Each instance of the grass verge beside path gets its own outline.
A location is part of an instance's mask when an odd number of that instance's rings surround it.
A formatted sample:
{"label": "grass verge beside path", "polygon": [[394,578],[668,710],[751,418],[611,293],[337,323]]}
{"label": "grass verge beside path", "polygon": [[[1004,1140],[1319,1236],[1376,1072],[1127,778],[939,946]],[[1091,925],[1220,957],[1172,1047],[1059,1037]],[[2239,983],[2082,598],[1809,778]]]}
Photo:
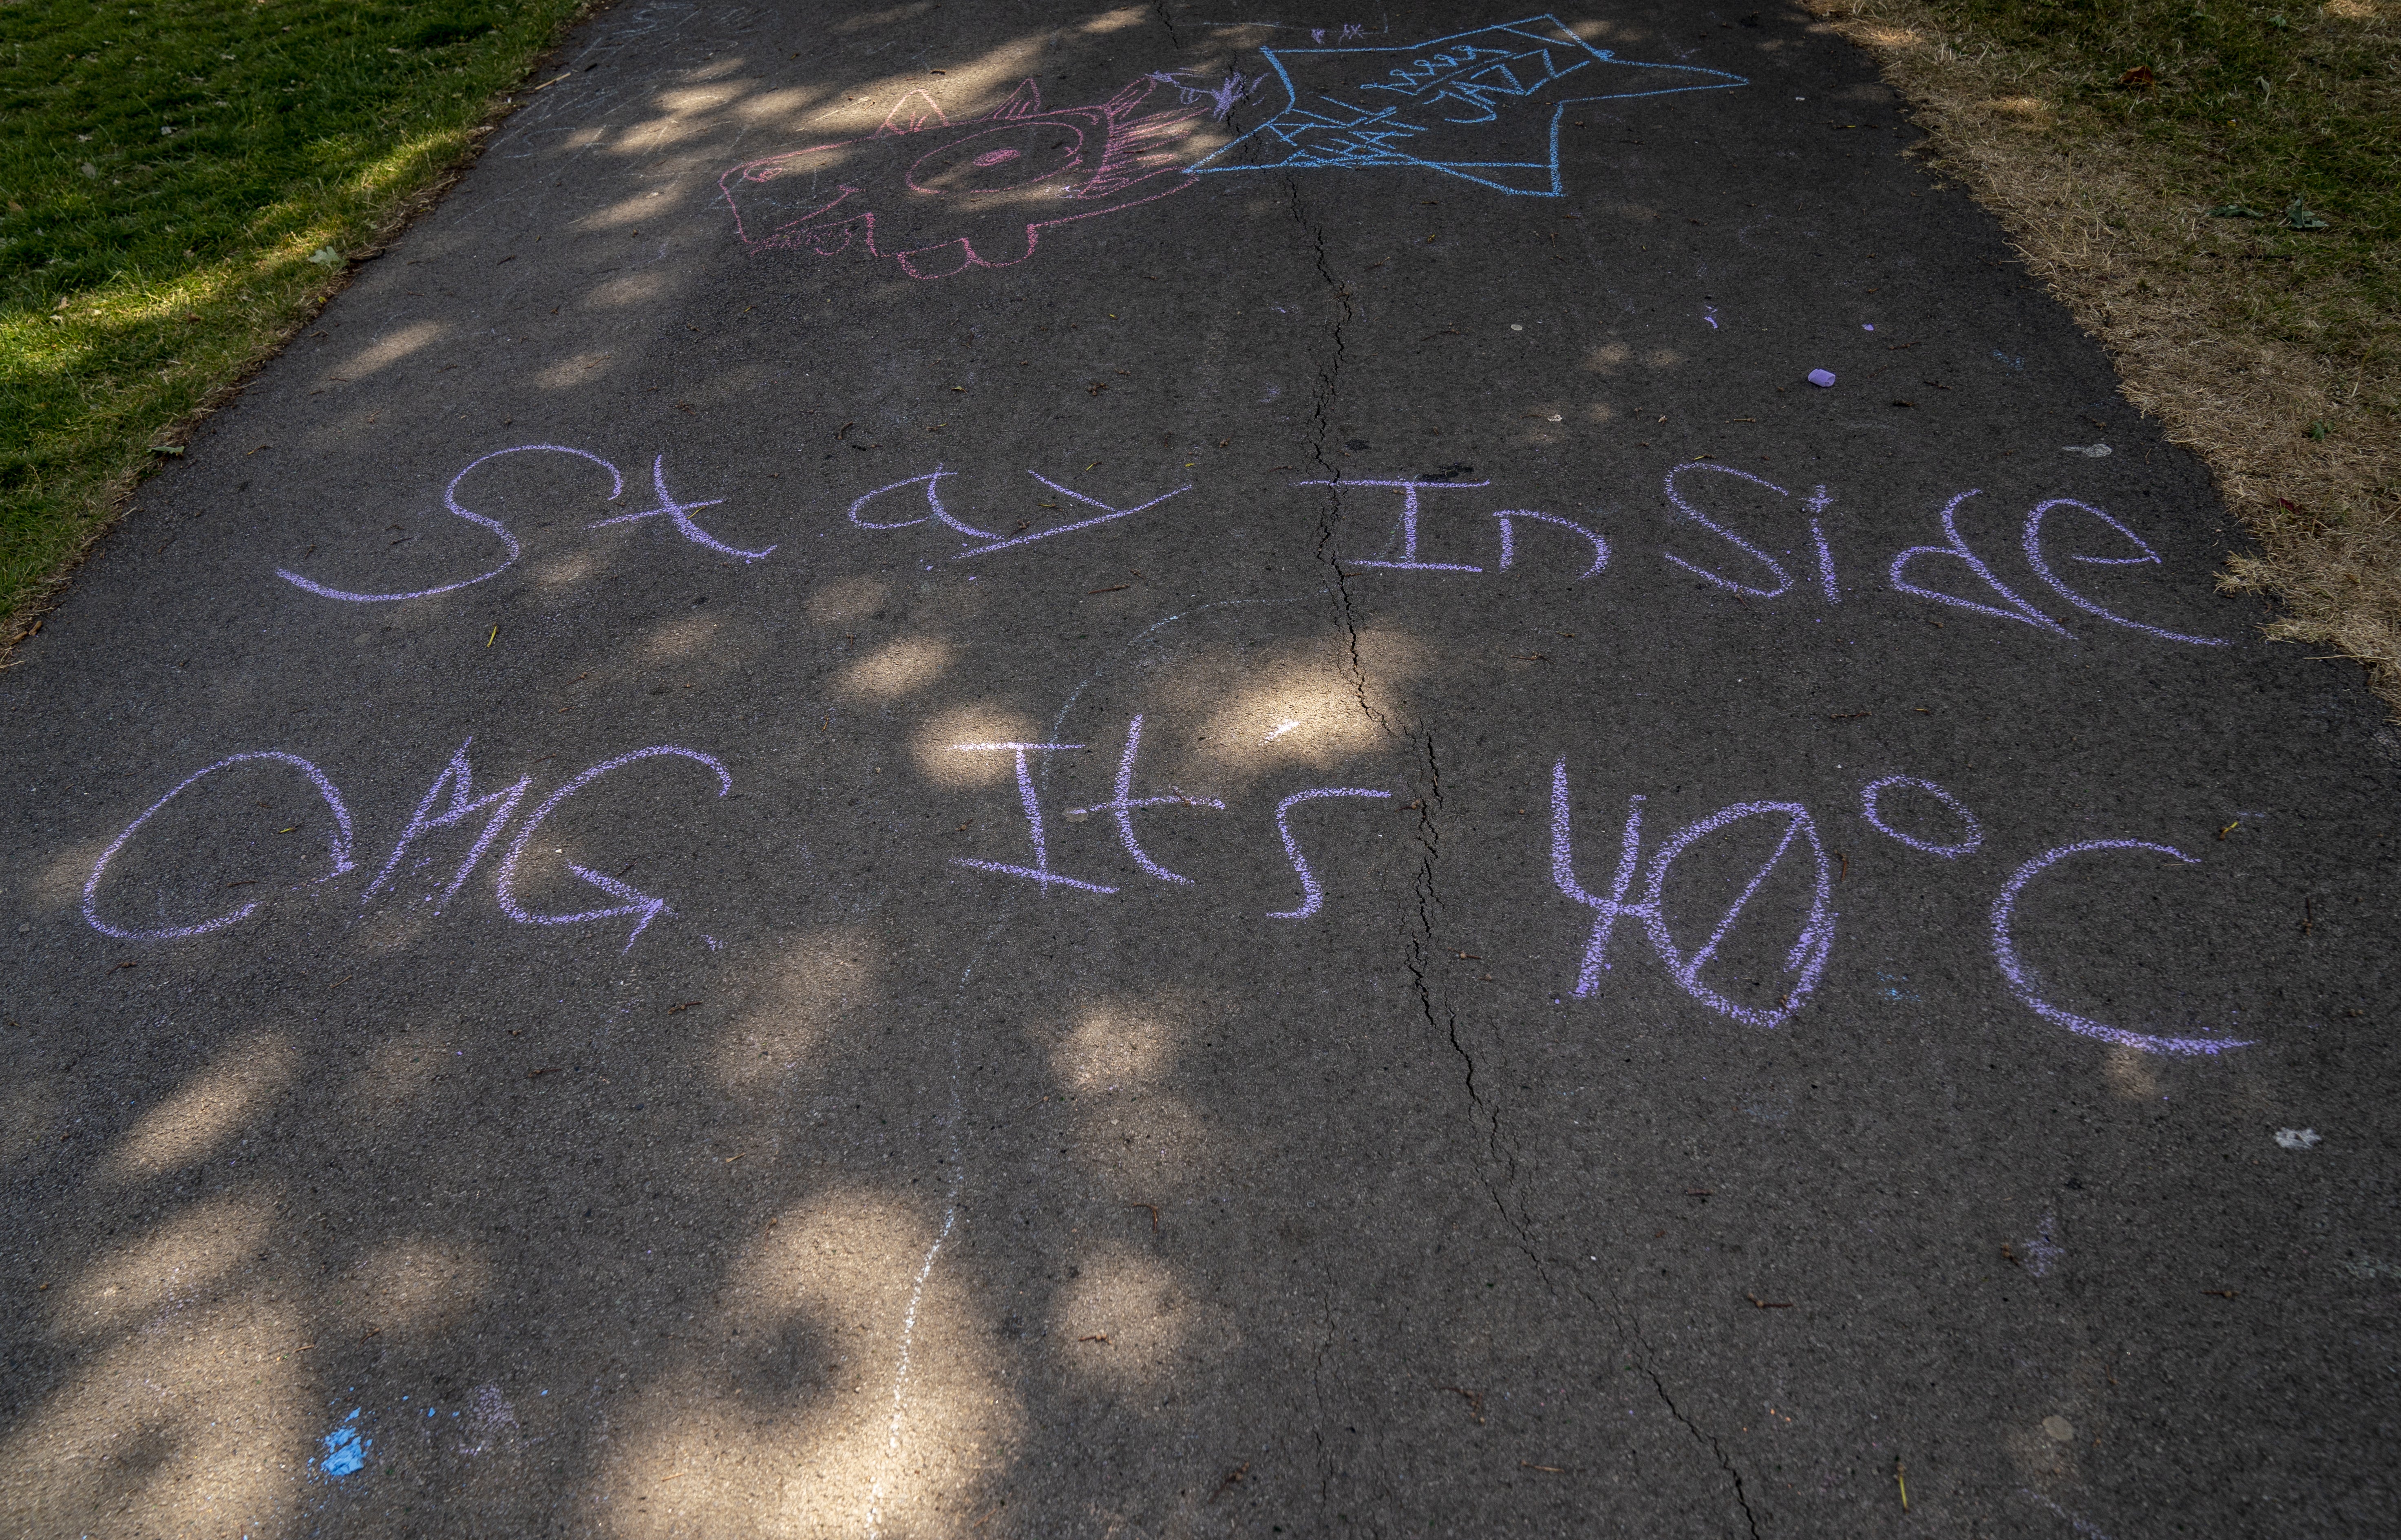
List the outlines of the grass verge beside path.
{"label": "grass verge beside path", "polygon": [[1930,134],[1929,154],[1998,214],[2032,267],[2115,356],[2130,400],[2202,457],[2256,540],[2256,552],[2232,559],[2220,586],[2266,594],[2279,610],[2269,635],[2328,648],[2367,665],[2379,695],[2401,713],[2401,0],[2338,0],[2284,5],[2226,0],[1803,0],[1845,36],[1870,49]]}
{"label": "grass verge beside path", "polygon": [[439,190],[497,114],[496,94],[518,83],[585,0],[134,0],[130,5],[0,0],[0,657],[30,629],[64,574],[194,418],[316,314],[357,256]]}

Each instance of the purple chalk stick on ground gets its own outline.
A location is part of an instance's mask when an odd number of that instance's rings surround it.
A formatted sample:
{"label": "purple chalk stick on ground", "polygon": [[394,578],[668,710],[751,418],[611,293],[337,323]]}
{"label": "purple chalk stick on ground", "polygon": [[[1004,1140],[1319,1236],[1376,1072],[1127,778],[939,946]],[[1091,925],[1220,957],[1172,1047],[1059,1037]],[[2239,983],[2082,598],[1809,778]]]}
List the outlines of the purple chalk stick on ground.
{"label": "purple chalk stick on ground", "polygon": [[1820,388],[1830,388],[1835,384],[1836,376],[1832,372],[1822,369],[1814,369],[1805,376],[1810,383]]}

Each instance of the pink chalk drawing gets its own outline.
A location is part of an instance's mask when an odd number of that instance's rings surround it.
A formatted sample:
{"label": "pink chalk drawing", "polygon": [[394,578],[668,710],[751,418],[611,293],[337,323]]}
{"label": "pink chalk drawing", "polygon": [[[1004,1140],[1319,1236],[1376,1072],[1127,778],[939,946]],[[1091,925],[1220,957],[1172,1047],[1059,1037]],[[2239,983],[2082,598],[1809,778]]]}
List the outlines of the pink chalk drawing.
{"label": "pink chalk drawing", "polygon": [[1022,263],[1033,255],[1046,228],[1117,211],[1180,192],[1198,180],[1180,171],[1183,131],[1216,96],[1178,87],[1184,102],[1162,110],[1142,110],[1161,82],[1145,75],[1098,104],[1046,110],[1031,78],[989,115],[954,126],[922,89],[907,92],[874,132],[862,138],[820,144],[734,167],[719,182],[744,242],[753,249],[807,250],[830,257],[858,245],[872,258],[891,258],[912,279],[929,279]]}

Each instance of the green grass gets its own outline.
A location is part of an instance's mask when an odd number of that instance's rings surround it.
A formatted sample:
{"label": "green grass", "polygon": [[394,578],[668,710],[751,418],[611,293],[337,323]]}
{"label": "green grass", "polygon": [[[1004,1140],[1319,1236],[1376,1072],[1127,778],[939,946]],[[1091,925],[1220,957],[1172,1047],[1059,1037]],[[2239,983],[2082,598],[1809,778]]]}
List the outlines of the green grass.
{"label": "green grass", "polygon": [[[2247,4],[2235,0],[1953,0],[1931,8],[1974,38],[2051,61],[2065,109],[2137,132],[2184,191],[2216,207],[2255,210],[2260,217],[2222,216],[2229,235],[2267,240],[2266,257],[2296,264],[2285,289],[2309,293],[2307,303],[2269,304],[2260,319],[2292,341],[2321,349],[2391,357],[2394,316],[2401,313],[2401,29],[2394,0],[2339,0],[2334,4]],[[2323,229],[2298,229],[2285,217],[2296,206],[2326,221]],[[2157,83],[2121,85],[2128,72],[2147,68]]]}
{"label": "green grass", "polygon": [[0,587],[1,647],[158,457],[152,446],[315,313],[355,252],[468,151],[501,91],[515,84],[583,0],[162,0],[127,5],[0,0]]}

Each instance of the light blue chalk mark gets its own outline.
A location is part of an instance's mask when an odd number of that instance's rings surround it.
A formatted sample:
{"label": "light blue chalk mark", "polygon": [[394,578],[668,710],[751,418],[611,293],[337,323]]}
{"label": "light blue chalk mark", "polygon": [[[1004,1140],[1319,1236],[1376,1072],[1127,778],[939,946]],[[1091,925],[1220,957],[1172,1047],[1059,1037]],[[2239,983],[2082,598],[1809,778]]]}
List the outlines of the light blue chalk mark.
{"label": "light blue chalk mark", "polygon": [[[1589,46],[1546,14],[1399,48],[1269,48],[1262,50],[1284,92],[1287,104],[1268,121],[1187,168],[1189,174],[1272,170],[1415,167],[1434,170],[1514,196],[1563,197],[1559,141],[1567,108],[1579,102],[1630,99],[1749,85],[1746,77],[1695,66],[1627,61]],[[1363,73],[1378,56],[1393,61],[1384,80],[1363,80],[1328,91],[1302,91],[1287,64],[1319,64],[1318,73]],[[1540,132],[1544,156],[1534,159],[1530,140]],[[1514,147],[1526,152],[1516,158],[1491,157]],[[1547,108],[1547,131],[1537,128]]]}
{"label": "light blue chalk mark", "polygon": [[337,1479],[355,1473],[364,1467],[366,1462],[366,1451],[372,1443],[356,1424],[361,1415],[361,1409],[355,1408],[322,1440],[325,1452],[320,1463],[320,1468],[326,1476]]}

